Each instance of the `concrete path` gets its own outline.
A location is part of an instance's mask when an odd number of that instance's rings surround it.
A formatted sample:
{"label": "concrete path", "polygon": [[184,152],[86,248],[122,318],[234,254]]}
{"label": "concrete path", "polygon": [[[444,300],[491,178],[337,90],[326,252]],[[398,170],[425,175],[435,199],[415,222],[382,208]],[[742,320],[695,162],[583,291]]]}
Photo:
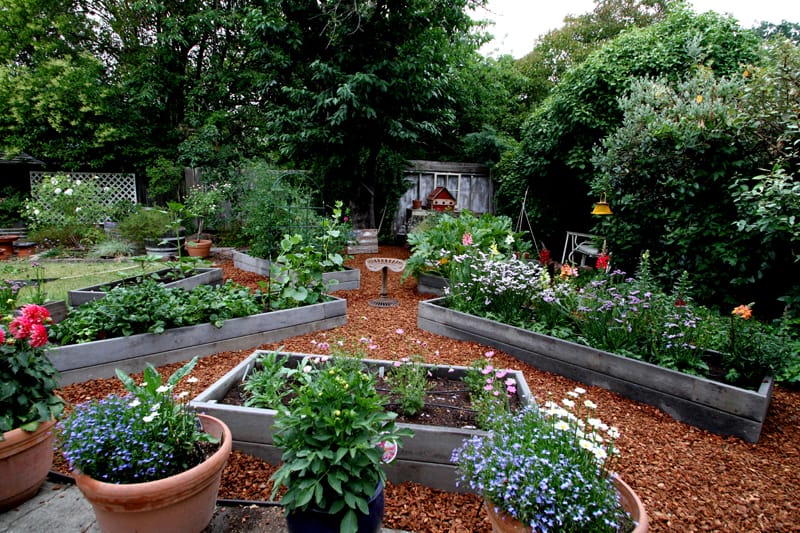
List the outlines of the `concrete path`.
{"label": "concrete path", "polygon": [[[20,506],[0,514],[0,533],[101,533],[95,521],[93,510],[78,488],[73,483],[58,483],[48,479],[39,490],[38,494]],[[210,524],[202,533],[288,533],[286,526],[282,508],[274,506],[270,507],[258,506],[218,506]],[[397,530],[381,529],[381,533],[404,533]]]}

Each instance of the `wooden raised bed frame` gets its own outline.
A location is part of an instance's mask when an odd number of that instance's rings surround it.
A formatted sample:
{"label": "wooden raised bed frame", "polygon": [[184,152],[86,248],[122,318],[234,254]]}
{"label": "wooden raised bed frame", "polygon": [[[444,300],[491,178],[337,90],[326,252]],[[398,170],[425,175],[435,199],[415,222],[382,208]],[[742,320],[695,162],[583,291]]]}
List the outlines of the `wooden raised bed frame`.
{"label": "wooden raised bed frame", "polygon": [[[337,280],[337,282],[330,287],[331,292],[346,290],[354,290],[360,288],[360,283],[361,273],[358,268],[344,267],[344,270],[340,271],[323,273],[323,281]],[[259,274],[268,277],[270,274],[270,261],[252,256],[242,252],[234,251],[233,256],[234,266],[239,269]]]}
{"label": "wooden raised bed frame", "polygon": [[158,366],[188,360],[195,356],[207,356],[221,352],[245,349],[316,331],[335,328],[347,324],[347,300],[331,297],[329,301],[297,308],[275,311],[227,320],[220,329],[209,323],[170,329],[161,334],[140,334],[85,343],[55,347],[48,350],[48,355],[61,376],[59,382],[60,386],[86,381],[90,379],[114,377],[116,367],[128,373],[142,372],[148,362]]}
{"label": "wooden raised bed frame", "polygon": [[[411,428],[415,433],[413,438],[404,439],[396,460],[385,467],[388,477],[393,483],[412,481],[434,488],[454,492],[464,492],[465,488],[456,486],[455,464],[451,462],[452,451],[461,446],[464,439],[484,432],[475,429],[399,423],[401,427]],[[231,405],[219,403],[234,384],[240,382],[255,366],[257,359],[267,352],[256,350],[253,354],[196,397],[191,403],[197,410],[223,420],[230,427],[234,440],[234,448],[274,464],[280,463],[281,451],[272,444],[273,427],[276,410]],[[518,398],[523,405],[533,403],[533,398],[522,373],[518,371],[509,371],[508,375],[516,380]],[[466,367],[426,365],[433,374],[459,379],[466,373]],[[391,367],[395,362],[365,359],[364,363],[372,367]],[[290,364],[295,364],[309,354],[283,353],[291,360]]]}
{"label": "wooden raised bed frame", "polygon": [[443,298],[419,302],[418,326],[427,331],[454,339],[472,341],[497,348],[536,368],[619,393],[629,398],[657,407],[677,420],[722,435],[732,435],[753,443],[758,441],[772,395],[773,377],[765,377],[757,392],[660,367],[655,365],[471,315],[448,309]]}

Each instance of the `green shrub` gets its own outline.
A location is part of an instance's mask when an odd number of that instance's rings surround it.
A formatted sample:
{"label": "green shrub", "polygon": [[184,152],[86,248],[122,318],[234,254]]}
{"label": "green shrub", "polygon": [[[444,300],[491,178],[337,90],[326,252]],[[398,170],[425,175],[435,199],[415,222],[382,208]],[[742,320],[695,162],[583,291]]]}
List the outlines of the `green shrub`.
{"label": "green shrub", "polygon": [[120,222],[118,228],[121,236],[136,246],[143,247],[145,239],[157,239],[162,237],[169,229],[173,221],[171,215],[166,211],[153,208],[140,208],[136,209]]}

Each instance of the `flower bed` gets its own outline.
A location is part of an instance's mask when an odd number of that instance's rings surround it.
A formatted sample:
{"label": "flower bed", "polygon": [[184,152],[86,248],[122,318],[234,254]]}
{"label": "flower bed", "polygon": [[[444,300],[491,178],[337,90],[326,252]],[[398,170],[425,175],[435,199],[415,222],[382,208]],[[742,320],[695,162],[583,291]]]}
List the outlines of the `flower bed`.
{"label": "flower bed", "polygon": [[[73,307],[76,307],[90,301],[104,297],[109,289],[118,286],[135,281],[139,276],[132,276],[109,283],[101,284],[69,291],[68,294],[68,304]],[[180,287],[188,290],[203,284],[209,284],[216,285],[222,282],[222,268],[197,268],[192,275],[162,284],[166,287]],[[167,276],[173,269],[162,269],[149,274],[148,276],[156,275],[160,278]]]}
{"label": "flower bed", "polygon": [[[326,272],[322,274],[323,280],[327,282],[335,279],[337,283],[331,287],[331,291],[350,290],[360,289],[360,280],[361,274],[359,269],[344,266],[344,270],[332,272]],[[243,252],[234,251],[233,256],[234,266],[242,270],[259,274],[268,277],[270,274],[270,261],[268,260],[251,256]]]}
{"label": "flower bed", "polygon": [[733,435],[750,442],[758,441],[772,395],[773,377],[765,377],[756,392],[659,367],[655,365],[540,334],[491,320],[448,309],[442,298],[419,302],[418,326],[426,331],[456,339],[476,342],[500,349],[537,368],[620,393],[627,397],[659,408],[677,420],[723,435]]}
{"label": "flower bed", "polygon": [[48,354],[55,367],[61,372],[60,386],[97,378],[111,377],[115,375],[115,367],[129,373],[141,372],[149,362],[157,366],[186,360],[196,355],[205,356],[225,351],[245,349],[320,330],[330,329],[346,324],[346,300],[331,297],[329,301],[306,306],[258,314],[225,321],[221,328],[206,324],[169,329],[160,334],[147,333],[51,348]]}
{"label": "flower bed", "polygon": [[[459,447],[464,439],[482,432],[475,429],[400,423],[399,426],[413,429],[415,437],[405,439],[396,461],[386,467],[388,478],[394,483],[412,481],[437,489],[463,492],[465,487],[456,487],[455,465],[451,461],[452,451]],[[191,404],[199,411],[223,420],[231,429],[234,440],[234,448],[277,465],[280,460],[281,451],[273,446],[272,439],[276,410],[224,404],[220,403],[230,389],[244,378],[265,352],[256,350],[252,355],[195,398]],[[517,397],[523,405],[534,401],[521,372],[513,371],[508,373],[516,381]],[[464,367],[439,367],[432,365],[423,365],[429,368],[432,374],[459,380],[468,370]],[[395,362],[364,359],[368,366],[390,368]],[[308,354],[284,353],[295,364]]]}

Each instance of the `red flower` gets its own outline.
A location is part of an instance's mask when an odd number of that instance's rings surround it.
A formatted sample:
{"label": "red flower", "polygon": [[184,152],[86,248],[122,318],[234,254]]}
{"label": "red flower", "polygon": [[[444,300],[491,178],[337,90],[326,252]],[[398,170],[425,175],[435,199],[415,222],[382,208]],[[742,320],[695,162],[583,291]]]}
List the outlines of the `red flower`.
{"label": "red flower", "polygon": [[22,316],[28,318],[33,324],[45,324],[51,321],[51,317],[48,309],[42,306],[34,304],[29,304],[22,307],[21,312]]}
{"label": "red flower", "polygon": [[552,261],[550,252],[547,248],[543,247],[541,251],[539,253],[539,262],[544,265],[548,265]]}
{"label": "red flower", "polygon": [[44,325],[40,324],[33,324],[31,327],[31,332],[30,336],[29,343],[32,348],[38,348],[43,346],[47,344],[48,340],[48,335],[47,330]]}
{"label": "red flower", "polygon": [[9,324],[8,328],[10,333],[17,339],[25,339],[30,335],[32,324],[31,320],[25,316],[18,316]]}
{"label": "red flower", "polygon": [[1,344],[5,343],[5,339],[6,339],[5,335],[5,331],[2,329],[0,329],[0,344]]}
{"label": "red flower", "polygon": [[608,268],[609,263],[610,259],[610,254],[603,253],[598,256],[596,263],[596,269],[600,270],[604,270]]}

